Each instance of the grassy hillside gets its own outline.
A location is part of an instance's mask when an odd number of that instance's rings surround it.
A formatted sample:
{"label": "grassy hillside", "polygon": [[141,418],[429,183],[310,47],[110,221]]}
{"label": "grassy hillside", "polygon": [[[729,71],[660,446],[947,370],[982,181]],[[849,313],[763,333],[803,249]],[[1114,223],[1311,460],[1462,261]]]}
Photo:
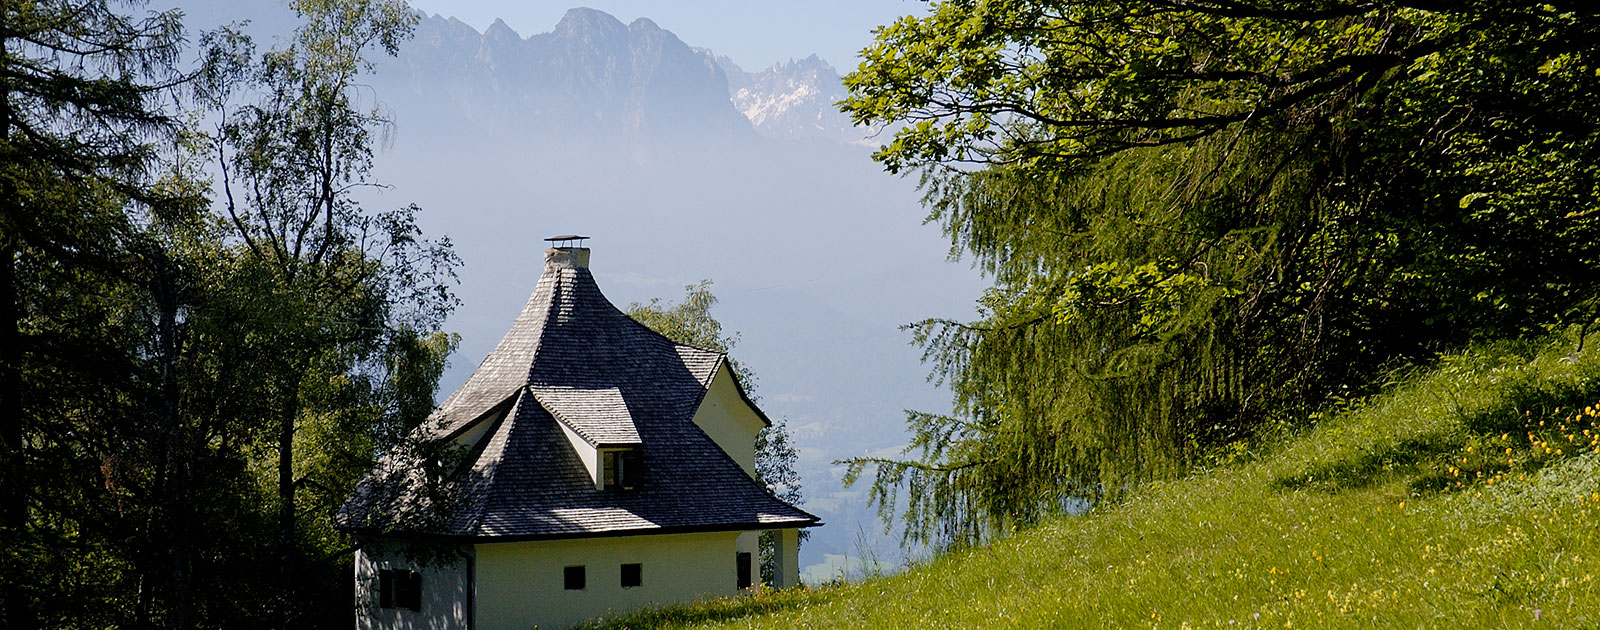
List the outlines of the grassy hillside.
{"label": "grassy hillside", "polygon": [[1501,345],[1447,357],[1427,370],[1395,379],[1386,392],[1256,452],[1244,451],[1232,462],[1182,480],[1153,485],[1124,503],[1021,532],[991,546],[949,554],[900,575],[860,583],[771,593],[648,612],[612,622],[606,628],[679,628],[1168,627],[1593,627],[1600,626],[1600,424],[1600,341],[1590,340],[1589,349],[1574,357],[1570,341],[1555,346]]}

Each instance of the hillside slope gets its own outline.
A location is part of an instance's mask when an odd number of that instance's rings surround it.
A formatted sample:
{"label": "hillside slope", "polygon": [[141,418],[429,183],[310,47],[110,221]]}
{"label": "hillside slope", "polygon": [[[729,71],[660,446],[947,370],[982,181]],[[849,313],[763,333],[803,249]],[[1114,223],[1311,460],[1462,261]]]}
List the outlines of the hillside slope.
{"label": "hillside slope", "polygon": [[1600,624],[1600,412],[1592,406],[1600,395],[1600,341],[1591,338],[1586,352],[1573,356],[1571,344],[1503,344],[1445,357],[1432,367],[1394,380],[1385,393],[1333,414],[1319,425],[1205,473],[1143,489],[1127,502],[1024,531],[992,545],[946,555],[902,574],[858,583],[759,595],[649,612],[606,624],[610,628],[1235,627],[1594,627]]}

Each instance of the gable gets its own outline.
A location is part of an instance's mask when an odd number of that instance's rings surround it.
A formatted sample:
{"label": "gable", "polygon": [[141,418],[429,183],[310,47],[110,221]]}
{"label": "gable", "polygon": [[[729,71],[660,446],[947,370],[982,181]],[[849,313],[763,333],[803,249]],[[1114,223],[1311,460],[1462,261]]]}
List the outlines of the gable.
{"label": "gable", "polygon": [[693,416],[693,422],[752,478],[756,478],[754,446],[757,433],[769,424],[762,413],[749,400],[733,376],[728,362],[723,361],[712,378],[705,395]]}

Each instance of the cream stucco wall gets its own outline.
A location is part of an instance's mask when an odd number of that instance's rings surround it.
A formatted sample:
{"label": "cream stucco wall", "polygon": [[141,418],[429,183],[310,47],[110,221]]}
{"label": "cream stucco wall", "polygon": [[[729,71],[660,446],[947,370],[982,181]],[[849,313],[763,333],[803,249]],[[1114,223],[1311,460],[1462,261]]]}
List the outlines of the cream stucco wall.
{"label": "cream stucco wall", "polygon": [[487,431],[495,425],[497,421],[504,417],[507,412],[503,410],[495,414],[490,414],[476,420],[457,436],[454,442],[455,446],[466,448],[470,448],[476,445],[483,437]]}
{"label": "cream stucco wall", "polygon": [[[567,540],[480,544],[476,548],[476,629],[485,630],[560,629],[598,616],[619,614],[647,605],[689,601],[736,593],[736,552],[752,550],[740,548],[746,536],[738,532],[631,536]],[[564,568],[577,565],[586,566],[586,589],[579,590],[564,589]],[[640,587],[621,588],[621,564],[641,563],[642,583]]]}
{"label": "cream stucco wall", "polygon": [[[408,630],[450,630],[468,627],[469,609],[468,575],[471,569],[469,560],[458,555],[454,549],[433,550],[425,555],[410,558],[400,549],[392,545],[383,545],[374,541],[365,541],[355,554],[356,606],[356,629],[361,630],[377,629]],[[405,569],[421,573],[421,611],[381,607],[378,589],[380,569]]]}
{"label": "cream stucco wall", "polygon": [[729,372],[728,364],[724,363],[715,376],[692,420],[754,479],[755,473],[754,443],[756,435],[764,425],[760,417],[738,393],[737,385]]}

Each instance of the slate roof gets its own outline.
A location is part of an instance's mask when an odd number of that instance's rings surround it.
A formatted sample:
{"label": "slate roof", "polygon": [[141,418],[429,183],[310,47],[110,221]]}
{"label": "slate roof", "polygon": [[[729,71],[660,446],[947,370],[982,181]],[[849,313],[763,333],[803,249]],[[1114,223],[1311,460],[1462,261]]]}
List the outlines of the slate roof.
{"label": "slate roof", "polygon": [[[819,518],[777,499],[746,472],[691,420],[717,372],[727,366],[724,354],[673,342],[624,315],[602,295],[587,267],[587,248],[548,249],[546,267],[527,304],[501,342],[413,436],[419,448],[398,449],[385,457],[341,509],[336,522],[347,531],[405,533],[483,540],[517,540],[679,532],[790,528],[819,525]],[[639,445],[645,472],[641,487],[624,491],[598,491],[559,423],[595,446]],[[482,426],[490,426],[461,452],[442,456],[425,445],[448,444]]]}

